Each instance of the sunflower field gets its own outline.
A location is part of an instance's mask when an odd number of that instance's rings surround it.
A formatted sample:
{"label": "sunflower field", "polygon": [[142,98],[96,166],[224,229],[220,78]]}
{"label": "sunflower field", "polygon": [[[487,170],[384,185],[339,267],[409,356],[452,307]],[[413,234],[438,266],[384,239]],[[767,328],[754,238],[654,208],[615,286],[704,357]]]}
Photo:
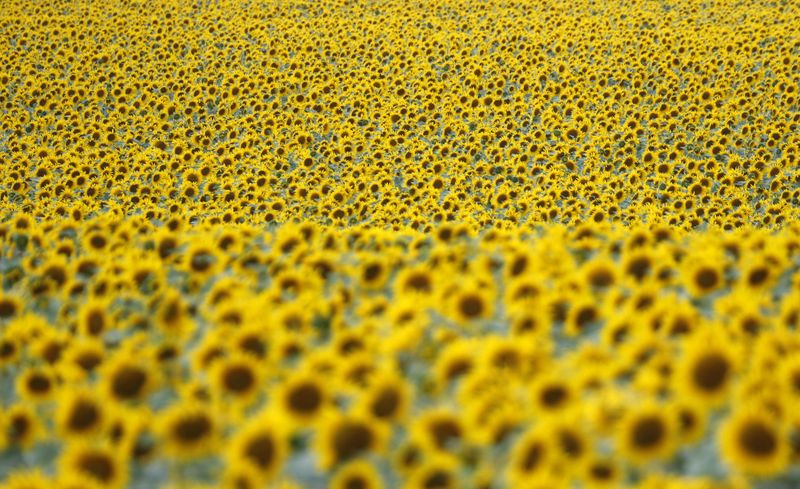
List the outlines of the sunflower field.
{"label": "sunflower field", "polygon": [[392,489],[520,488],[769,489],[800,488],[800,3],[791,0],[0,0],[0,489]]}

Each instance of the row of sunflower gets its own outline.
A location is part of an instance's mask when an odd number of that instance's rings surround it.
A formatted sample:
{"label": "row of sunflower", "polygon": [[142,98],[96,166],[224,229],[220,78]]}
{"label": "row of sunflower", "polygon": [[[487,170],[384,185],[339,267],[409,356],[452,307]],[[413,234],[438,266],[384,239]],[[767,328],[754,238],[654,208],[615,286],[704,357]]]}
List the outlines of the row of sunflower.
{"label": "row of sunflower", "polygon": [[[693,481],[700,487],[787,478],[800,454],[796,405],[800,397],[800,341],[795,332],[800,316],[800,230],[679,233],[667,227],[546,227],[534,235],[520,231],[471,232],[466,226],[441,226],[435,234],[286,223],[266,233],[250,226],[211,225],[171,233],[143,218],[118,222],[100,218],[80,227],[61,221],[40,223],[21,215],[2,226],[4,294],[0,295],[0,363],[4,375],[1,466],[12,473],[5,487],[153,487],[160,484],[259,487],[266,482],[313,487],[566,487],[578,481],[588,487],[661,487]],[[113,254],[95,248],[101,238]]]}

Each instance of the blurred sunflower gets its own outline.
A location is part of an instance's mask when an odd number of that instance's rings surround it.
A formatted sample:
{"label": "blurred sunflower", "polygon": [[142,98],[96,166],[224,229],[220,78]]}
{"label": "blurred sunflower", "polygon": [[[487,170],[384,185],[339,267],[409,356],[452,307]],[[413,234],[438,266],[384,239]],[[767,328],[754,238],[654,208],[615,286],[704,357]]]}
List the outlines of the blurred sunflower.
{"label": "blurred sunflower", "polygon": [[282,424],[283,420],[281,414],[271,411],[266,411],[251,419],[232,437],[229,447],[226,452],[231,468],[245,463],[254,475],[261,481],[271,478],[279,471],[288,452],[288,448]]}
{"label": "blurred sunflower", "polygon": [[127,462],[111,449],[103,446],[97,446],[76,442],[67,446],[59,460],[59,474],[66,477],[73,473],[99,484],[100,487],[113,489],[125,487],[129,476]]}
{"label": "blurred sunflower", "polygon": [[356,457],[366,455],[370,453],[380,453],[384,450],[388,435],[386,427],[371,418],[357,414],[331,413],[324,421],[319,424],[315,450],[321,467],[327,469]]}
{"label": "blurred sunflower", "polygon": [[719,433],[720,451],[724,460],[731,466],[732,470],[763,477],[773,476],[784,471],[788,464],[790,451],[787,432],[765,411],[743,407],[736,410],[724,423]]}
{"label": "blurred sunflower", "polygon": [[185,402],[178,404],[173,404],[164,413],[160,412],[156,421],[156,431],[167,453],[178,459],[189,459],[205,455],[212,452],[218,448],[219,426],[215,415],[205,405],[194,403]]}
{"label": "blurred sunflower", "polygon": [[275,397],[278,407],[293,421],[300,424],[307,424],[317,419],[325,410],[330,398],[329,392],[331,387],[323,382],[318,375],[311,372],[297,372],[290,376],[278,388]]}
{"label": "blurred sunflower", "polygon": [[56,416],[56,425],[61,435],[68,439],[88,439],[102,430],[107,420],[106,408],[99,402],[97,398],[88,391],[73,388],[65,390],[60,396],[58,403],[58,410]]}
{"label": "blurred sunflower", "polygon": [[677,420],[656,403],[643,403],[629,409],[622,419],[617,431],[615,449],[619,455],[636,464],[645,463],[650,461],[669,458],[673,454],[676,447]]}

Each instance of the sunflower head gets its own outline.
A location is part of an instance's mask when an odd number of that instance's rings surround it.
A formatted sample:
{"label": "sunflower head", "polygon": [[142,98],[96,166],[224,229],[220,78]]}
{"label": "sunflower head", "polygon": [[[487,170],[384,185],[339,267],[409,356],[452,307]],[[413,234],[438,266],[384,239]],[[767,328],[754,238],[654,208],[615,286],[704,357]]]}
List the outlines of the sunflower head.
{"label": "sunflower head", "polygon": [[217,445],[219,433],[219,424],[216,417],[208,407],[194,403],[186,403],[173,405],[156,420],[157,432],[164,445],[167,453],[177,458],[182,459],[192,458],[205,455],[214,450]]}
{"label": "sunflower head", "polygon": [[767,413],[761,410],[743,408],[732,414],[725,422],[720,432],[721,453],[724,460],[733,467],[746,474],[763,477],[773,476],[784,471],[789,462],[790,450],[789,437],[783,428]]}

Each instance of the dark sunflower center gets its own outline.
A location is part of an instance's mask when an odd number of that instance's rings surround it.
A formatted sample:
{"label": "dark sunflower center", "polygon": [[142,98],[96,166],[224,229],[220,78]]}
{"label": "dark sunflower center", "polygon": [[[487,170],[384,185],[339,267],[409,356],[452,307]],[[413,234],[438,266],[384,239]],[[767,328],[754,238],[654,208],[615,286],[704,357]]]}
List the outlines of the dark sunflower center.
{"label": "dark sunflower center", "polygon": [[715,270],[708,268],[703,268],[696,273],[695,280],[696,284],[703,290],[707,290],[715,287],[719,280],[718,274]]}
{"label": "dark sunflower center", "polygon": [[762,284],[767,279],[769,275],[769,271],[764,268],[756,268],[750,272],[748,278],[748,282],[751,286],[756,287]]}
{"label": "dark sunflower center", "polygon": [[433,423],[431,427],[431,433],[438,448],[443,449],[447,447],[447,444],[454,440],[459,439],[462,435],[460,426],[454,421],[445,419]]}
{"label": "dark sunflower center", "polygon": [[112,383],[112,389],[115,396],[122,399],[132,399],[138,397],[144,387],[146,380],[146,374],[140,369],[132,366],[121,369],[114,377]]}
{"label": "dark sunflower center", "polygon": [[400,395],[395,389],[389,388],[383,388],[373,401],[371,408],[372,414],[378,418],[387,418],[392,416],[396,411],[400,402]]}
{"label": "dark sunflower center", "polygon": [[50,390],[51,384],[50,379],[43,375],[35,374],[29,378],[27,384],[29,389],[33,392],[41,394],[41,393],[45,393]]}
{"label": "dark sunflower center", "polygon": [[461,313],[467,318],[473,318],[477,317],[481,315],[484,309],[483,303],[479,297],[473,295],[469,295],[462,298],[459,303],[459,308]]}
{"label": "dark sunflower center", "polygon": [[79,466],[82,471],[90,475],[96,479],[104,483],[108,482],[114,477],[114,467],[112,462],[107,455],[96,453],[87,453],[79,461]]}
{"label": "dark sunflower center", "polygon": [[16,307],[14,303],[8,300],[0,300],[0,318],[8,318],[12,316],[16,313]]}
{"label": "dark sunflower center", "polygon": [[419,292],[430,292],[432,288],[430,277],[424,274],[416,274],[408,278],[407,284],[408,288],[412,289]]}
{"label": "dark sunflower center", "polygon": [[87,320],[87,330],[90,335],[94,336],[98,335],[104,331],[105,327],[105,319],[101,311],[93,311],[89,313]]}
{"label": "dark sunflower center", "polygon": [[210,433],[211,429],[211,422],[206,415],[199,414],[186,417],[178,421],[175,426],[174,431],[175,437],[181,442],[187,444],[194,443],[202,439]]}
{"label": "dark sunflower center", "polygon": [[260,338],[256,337],[246,337],[240,344],[243,350],[253,354],[259,358],[263,358],[265,356],[267,349],[266,345]]}
{"label": "dark sunflower center", "polygon": [[584,452],[583,442],[576,434],[569,431],[562,431],[560,434],[560,443],[563,450],[570,458],[579,458]]}
{"label": "dark sunflower center", "polygon": [[232,366],[225,371],[224,378],[224,383],[227,390],[236,393],[242,393],[247,391],[255,384],[255,376],[251,369],[245,366]]}
{"label": "dark sunflower center", "polygon": [[656,417],[645,417],[635,422],[632,433],[634,446],[638,448],[649,449],[658,445],[663,439],[666,433],[666,428],[662,420]]}
{"label": "dark sunflower center", "polygon": [[364,270],[363,276],[366,282],[371,282],[378,278],[382,270],[380,265],[376,264],[372,264],[367,266]]}
{"label": "dark sunflower center", "polygon": [[3,339],[0,343],[0,358],[6,358],[10,357],[15,353],[16,349],[15,345],[9,341]]}
{"label": "dark sunflower center", "polygon": [[534,443],[528,447],[522,460],[521,468],[525,472],[531,472],[537,469],[543,457],[544,451],[542,445],[539,443]]}
{"label": "dark sunflower center", "polygon": [[100,415],[97,406],[87,401],[82,400],[76,403],[72,410],[67,424],[72,431],[83,431],[93,426],[97,421]]}
{"label": "dark sunflower center", "polygon": [[778,442],[775,433],[766,426],[758,422],[752,422],[747,424],[741,429],[739,440],[742,446],[746,452],[754,456],[761,457],[766,457],[772,454],[776,451]]}
{"label": "dark sunflower center", "polygon": [[576,319],[576,323],[579,328],[583,328],[596,319],[597,314],[596,310],[592,307],[587,307],[580,310],[577,315]]}
{"label": "dark sunflower center", "polygon": [[369,427],[357,422],[347,422],[337,428],[333,438],[333,447],[337,461],[342,461],[350,458],[361,452],[368,450],[371,445],[373,439],[373,435]]}
{"label": "dark sunflower center", "polygon": [[8,430],[8,435],[11,440],[14,441],[20,440],[24,438],[30,430],[31,424],[30,420],[24,416],[17,415],[12,417]]}
{"label": "dark sunflower center", "polygon": [[597,480],[607,480],[611,479],[613,475],[613,471],[609,466],[602,464],[595,464],[590,469],[592,477]]}
{"label": "dark sunflower center", "polygon": [[312,384],[302,384],[293,389],[289,394],[288,399],[289,406],[292,411],[304,414],[309,414],[315,412],[321,404],[322,400],[322,395],[318,387]]}
{"label": "dark sunflower center", "polygon": [[82,354],[77,358],[76,362],[84,371],[89,372],[93,370],[100,363],[100,359],[98,355],[91,352],[87,352]]}
{"label": "dark sunflower center", "polygon": [[265,433],[254,438],[247,443],[245,447],[245,453],[246,457],[262,470],[268,469],[271,465],[275,456],[275,444],[272,438]]}
{"label": "dark sunflower center", "polygon": [[562,386],[552,386],[543,390],[541,396],[542,403],[547,407],[552,408],[558,407],[560,405],[565,401],[568,395],[567,390]]}
{"label": "dark sunflower center", "polygon": [[711,353],[702,357],[695,366],[692,372],[693,379],[696,385],[705,391],[713,392],[721,388],[726,382],[730,369],[730,365],[727,359],[723,355],[715,353]]}

